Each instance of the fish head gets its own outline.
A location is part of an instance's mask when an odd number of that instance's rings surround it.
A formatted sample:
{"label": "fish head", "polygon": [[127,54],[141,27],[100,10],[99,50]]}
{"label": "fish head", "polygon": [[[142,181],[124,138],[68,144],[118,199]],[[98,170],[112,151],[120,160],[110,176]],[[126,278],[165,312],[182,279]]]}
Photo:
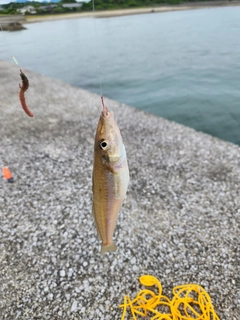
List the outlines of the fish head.
{"label": "fish head", "polygon": [[112,163],[116,163],[121,158],[122,154],[123,143],[120,131],[115,121],[113,112],[109,112],[107,107],[103,106],[103,109],[100,116],[96,132],[95,141],[95,152],[101,155],[104,162]]}

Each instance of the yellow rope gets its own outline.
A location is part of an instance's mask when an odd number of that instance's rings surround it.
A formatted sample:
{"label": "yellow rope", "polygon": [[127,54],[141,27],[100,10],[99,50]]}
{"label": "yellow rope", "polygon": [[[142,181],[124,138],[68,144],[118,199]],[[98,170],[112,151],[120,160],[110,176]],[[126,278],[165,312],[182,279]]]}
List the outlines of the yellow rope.
{"label": "yellow rope", "polygon": [[[216,314],[213,307],[210,296],[208,294],[202,287],[196,284],[189,284],[173,287],[173,299],[171,300],[162,294],[162,287],[160,281],[156,278],[150,275],[144,275],[139,278],[141,285],[148,287],[157,286],[158,291],[157,295],[153,290],[145,289],[141,290],[137,295],[135,299],[131,300],[129,296],[124,296],[124,303],[118,307],[123,308],[123,312],[121,320],[125,319],[129,307],[134,320],[137,320],[137,315],[142,316],[147,316],[149,312],[154,315],[149,319],[154,320],[188,320],[192,319],[197,320],[220,320]],[[169,308],[169,313],[163,313],[159,311],[159,307],[166,306]]]}

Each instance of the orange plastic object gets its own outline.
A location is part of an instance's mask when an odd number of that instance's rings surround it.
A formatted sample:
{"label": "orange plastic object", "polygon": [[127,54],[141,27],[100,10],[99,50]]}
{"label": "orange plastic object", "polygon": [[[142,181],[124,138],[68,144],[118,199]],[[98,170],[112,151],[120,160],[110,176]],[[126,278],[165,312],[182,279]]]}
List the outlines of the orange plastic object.
{"label": "orange plastic object", "polygon": [[[171,300],[167,297],[162,295],[162,287],[160,281],[156,278],[150,275],[142,275],[140,279],[141,284],[148,287],[157,286],[158,290],[158,293],[148,289],[141,290],[137,295],[135,299],[131,300],[129,296],[124,296],[124,303],[119,307],[124,309],[121,320],[124,320],[129,307],[134,320],[137,320],[137,315],[144,316],[151,314],[151,320],[192,320],[190,319],[199,320],[219,320],[219,318],[215,312],[209,295],[202,287],[196,284],[189,284],[178,286],[173,288],[173,299]],[[164,313],[161,311],[164,307]]]}
{"label": "orange plastic object", "polygon": [[12,175],[10,171],[7,167],[3,167],[3,175],[6,180],[10,183],[13,183],[14,181]]}
{"label": "orange plastic object", "polygon": [[3,167],[3,175],[6,180],[7,178],[7,180],[12,178],[12,175],[10,171],[7,167]]}

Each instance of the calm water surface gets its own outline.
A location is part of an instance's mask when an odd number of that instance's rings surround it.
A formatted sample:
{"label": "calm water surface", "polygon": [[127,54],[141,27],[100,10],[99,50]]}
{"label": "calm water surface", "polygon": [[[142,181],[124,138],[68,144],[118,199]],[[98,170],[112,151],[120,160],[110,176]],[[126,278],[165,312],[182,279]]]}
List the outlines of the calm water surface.
{"label": "calm water surface", "polygon": [[101,80],[103,95],[166,118],[170,119],[240,145],[240,7],[228,7],[176,12],[158,13],[99,19],[86,18],[27,24],[27,30],[10,33],[0,33],[0,59],[12,61],[10,57],[13,53],[21,66],[64,81],[100,94],[99,84]]}

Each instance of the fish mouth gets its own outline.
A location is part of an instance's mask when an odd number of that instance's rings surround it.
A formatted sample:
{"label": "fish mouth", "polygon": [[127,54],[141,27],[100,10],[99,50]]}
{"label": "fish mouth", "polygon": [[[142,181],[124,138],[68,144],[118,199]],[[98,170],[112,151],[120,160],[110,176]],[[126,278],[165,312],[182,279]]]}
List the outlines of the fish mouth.
{"label": "fish mouth", "polygon": [[109,111],[107,107],[105,106],[103,106],[101,114],[101,116],[104,120],[105,121],[110,124],[113,125],[114,121],[114,115],[112,111]]}
{"label": "fish mouth", "polygon": [[108,112],[108,108],[105,106],[104,101],[104,100],[103,96],[101,96],[102,106],[102,115],[104,116],[108,116],[109,110]]}
{"label": "fish mouth", "polygon": [[112,116],[112,112],[109,112],[108,108],[105,106],[103,96],[101,96],[102,104],[102,112],[101,113],[102,117],[106,118],[110,116],[111,114]]}
{"label": "fish mouth", "polygon": [[102,115],[103,117],[107,117],[109,114],[108,108],[104,105],[102,107]]}

